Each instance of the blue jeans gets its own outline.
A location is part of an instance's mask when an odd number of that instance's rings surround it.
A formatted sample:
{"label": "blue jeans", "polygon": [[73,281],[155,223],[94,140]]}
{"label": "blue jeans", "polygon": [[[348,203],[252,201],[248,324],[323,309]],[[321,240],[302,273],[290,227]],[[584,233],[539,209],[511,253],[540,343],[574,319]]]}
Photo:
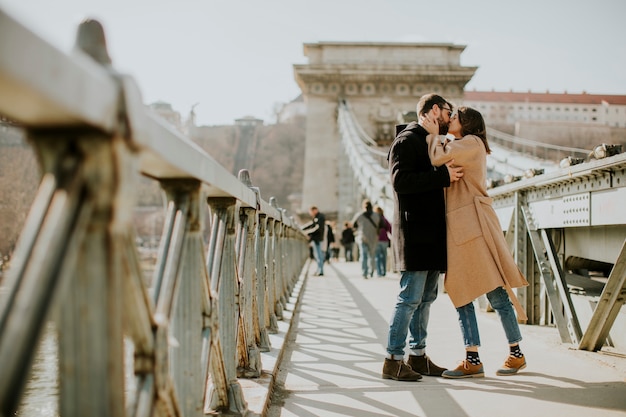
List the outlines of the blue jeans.
{"label": "blue jeans", "polygon": [[323,268],[325,259],[325,255],[324,252],[321,247],[321,242],[316,241],[312,241],[313,245],[313,250],[314,256],[316,260],[317,266],[317,271],[315,271],[319,274],[323,274]]}
{"label": "blue jeans", "polygon": [[360,245],[361,255],[361,259],[362,273],[364,277],[373,276],[375,265],[375,259],[370,252],[370,248],[368,243],[361,243]]}
{"label": "blue jeans", "polygon": [[404,355],[404,350],[408,333],[410,333],[409,342],[409,349],[414,350],[425,349],[430,307],[437,297],[438,293],[438,287],[439,271],[401,271],[400,290],[390,324],[387,348],[387,353],[391,355]]}
{"label": "blue jeans", "polygon": [[379,241],[377,244],[375,254],[375,259],[377,275],[381,277],[386,275],[387,263],[387,255],[388,241]]}
{"label": "blue jeans", "polygon": [[[514,344],[520,342],[522,338],[516,316],[511,302],[507,292],[503,287],[499,287],[486,294],[489,301],[494,310],[497,311],[509,344]],[[465,347],[476,346],[480,346],[480,339],[476,316],[473,303],[472,302],[464,306],[457,308],[457,310]]]}

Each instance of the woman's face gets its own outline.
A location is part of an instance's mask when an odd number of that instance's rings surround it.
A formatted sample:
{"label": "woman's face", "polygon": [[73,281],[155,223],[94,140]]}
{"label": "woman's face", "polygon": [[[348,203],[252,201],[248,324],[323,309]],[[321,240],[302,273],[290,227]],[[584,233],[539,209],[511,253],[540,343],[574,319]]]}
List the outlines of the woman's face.
{"label": "woman's face", "polygon": [[448,133],[453,135],[456,137],[460,137],[461,135],[461,125],[459,121],[458,114],[456,111],[455,113],[451,115],[450,120],[450,122],[448,128]]}

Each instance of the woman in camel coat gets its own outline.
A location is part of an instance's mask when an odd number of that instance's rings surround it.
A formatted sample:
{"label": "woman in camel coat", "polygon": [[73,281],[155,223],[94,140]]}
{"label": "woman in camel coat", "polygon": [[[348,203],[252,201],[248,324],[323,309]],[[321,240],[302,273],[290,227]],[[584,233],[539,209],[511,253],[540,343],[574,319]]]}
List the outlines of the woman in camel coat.
{"label": "woman in camel coat", "polygon": [[484,121],[479,111],[461,106],[451,118],[449,133],[455,136],[455,140],[450,141],[438,136],[438,126],[436,120],[424,119],[424,127],[431,133],[427,138],[431,163],[437,167],[454,159],[454,165],[463,168],[464,176],[445,190],[446,208],[448,265],[444,283],[448,294],[459,314],[459,320],[467,353],[466,358],[457,369],[444,372],[442,376],[452,378],[481,377],[485,374],[478,355],[480,341],[473,301],[485,293],[493,308],[498,312],[510,346],[510,354],[502,368],[497,371],[498,376],[515,374],[527,365],[519,347],[521,336],[514,307],[520,320],[528,320],[512,289],[529,285],[516,264],[508,248],[498,219],[486,190],[486,156],[490,151],[487,141]]}

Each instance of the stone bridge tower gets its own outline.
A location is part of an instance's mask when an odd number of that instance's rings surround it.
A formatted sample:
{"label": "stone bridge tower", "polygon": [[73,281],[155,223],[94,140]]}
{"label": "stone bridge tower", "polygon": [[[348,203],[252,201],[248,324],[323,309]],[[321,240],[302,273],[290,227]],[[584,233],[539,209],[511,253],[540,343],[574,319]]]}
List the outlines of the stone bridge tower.
{"label": "stone bridge tower", "polygon": [[304,53],[308,58],[308,64],[294,65],[295,78],[302,91],[307,108],[305,158],[302,209],[306,211],[310,205],[317,205],[321,211],[332,217],[345,218],[361,207],[350,207],[341,195],[354,189],[341,150],[336,114],[339,100],[346,99],[358,121],[368,135],[384,147],[394,138],[395,125],[400,121],[400,116],[408,112],[415,112],[417,102],[424,93],[435,92],[454,102],[462,100],[464,88],[478,68],[461,66],[460,56],[466,46],[444,43],[380,43],[358,42],[321,42],[304,44]]}

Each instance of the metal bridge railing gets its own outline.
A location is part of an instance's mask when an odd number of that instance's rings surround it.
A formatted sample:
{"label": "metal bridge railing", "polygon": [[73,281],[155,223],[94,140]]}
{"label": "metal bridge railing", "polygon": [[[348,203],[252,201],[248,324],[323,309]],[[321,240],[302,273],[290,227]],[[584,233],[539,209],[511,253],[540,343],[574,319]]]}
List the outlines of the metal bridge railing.
{"label": "metal bridge railing", "polygon": [[[389,182],[389,173],[380,161],[382,157],[386,158],[386,154],[378,149],[374,149],[371,145],[372,139],[365,134],[350,109],[348,103],[344,100],[339,103],[337,121],[341,138],[341,142],[360,191],[374,203],[382,207],[387,217],[393,216],[393,191]],[[355,204],[360,205],[358,200]]]}
{"label": "metal bridge railing", "polygon": [[[294,221],[273,201],[265,202],[244,171],[236,179],[193,142],[175,132],[146,111],[134,80],[112,69],[101,25],[95,21],[85,21],[79,29],[75,51],[68,57],[32,33],[0,8],[0,113],[22,125],[41,162],[43,177],[3,285],[7,292],[7,302],[0,305],[0,415],[14,415],[45,323],[53,316],[57,324],[59,347],[59,414],[65,416],[201,416],[206,409],[238,415],[246,415],[246,405],[238,378],[260,376],[260,352],[270,350],[268,332],[276,331],[286,301],[308,256],[308,242]],[[137,182],[141,174],[159,181],[167,197],[167,212],[151,287],[146,286],[139,261],[131,218]],[[135,390],[131,398],[125,398],[124,338],[133,341]],[[210,229],[210,241],[205,245],[202,231]],[[206,226],[203,220],[208,209],[211,219]]]}
{"label": "metal bridge railing", "polygon": [[[519,291],[520,299],[525,305],[530,324],[555,324],[563,342],[577,345],[579,349],[595,351],[620,339],[623,347],[626,340],[623,328],[626,315],[619,313],[626,300],[626,212],[623,208],[626,204],[626,153],[579,164],[493,188],[489,193],[518,265],[529,281],[530,286]],[[585,260],[590,270],[594,264],[603,263],[610,266],[608,277],[602,277],[601,293],[576,304],[574,294],[598,285],[590,276],[577,275],[577,267],[567,267],[572,258]],[[611,329],[615,330],[614,338],[609,337]]]}
{"label": "metal bridge railing", "polygon": [[569,156],[576,157],[587,157],[591,151],[580,148],[570,147],[550,144],[514,136],[491,128],[487,128],[488,140],[493,143],[501,145],[508,149],[535,157],[544,160],[548,160],[559,161],[564,158]]}

